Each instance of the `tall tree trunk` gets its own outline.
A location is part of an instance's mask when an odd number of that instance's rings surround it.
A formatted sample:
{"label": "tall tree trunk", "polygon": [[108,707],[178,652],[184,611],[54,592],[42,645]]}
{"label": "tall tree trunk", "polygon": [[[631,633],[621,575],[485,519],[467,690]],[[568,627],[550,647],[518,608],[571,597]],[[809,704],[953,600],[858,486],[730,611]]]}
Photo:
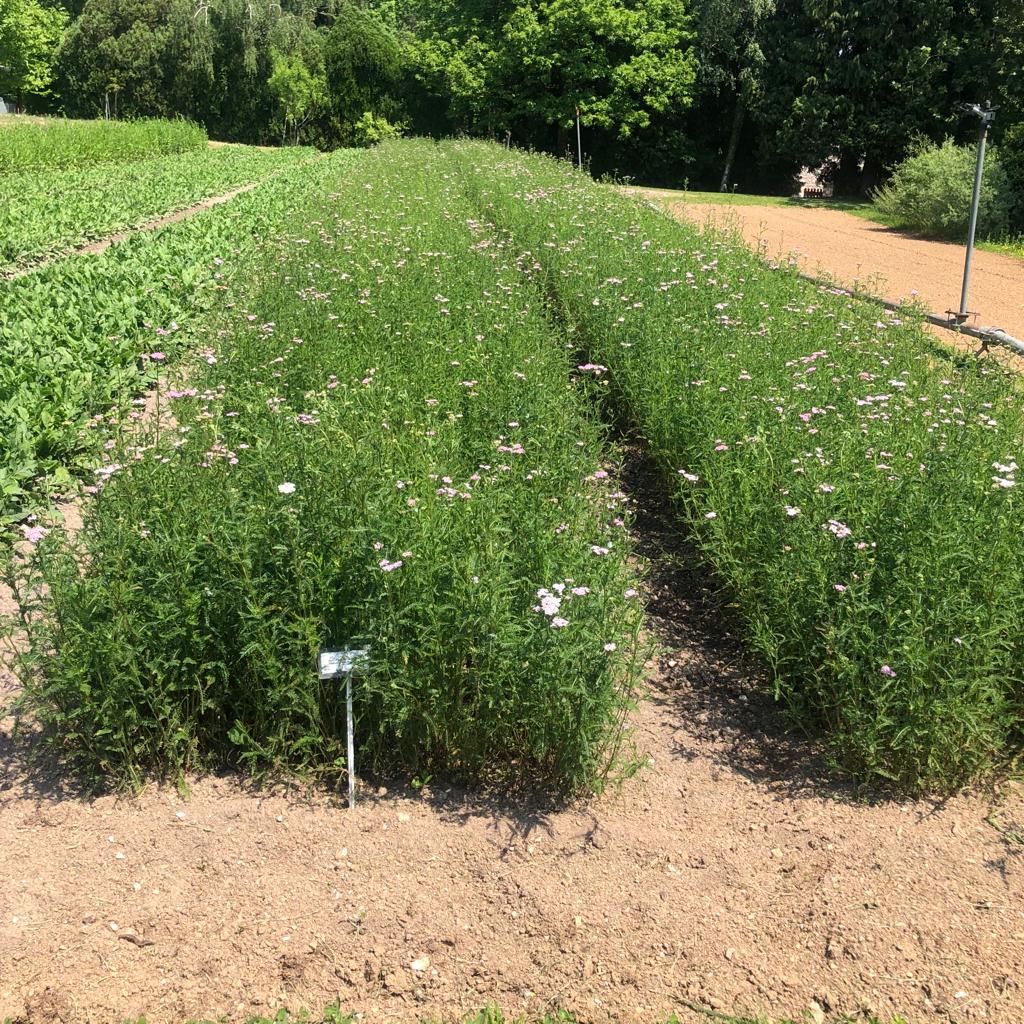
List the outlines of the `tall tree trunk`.
{"label": "tall tree trunk", "polygon": [[878,158],[869,153],[865,158],[861,176],[860,189],[863,195],[868,196],[877,188],[884,178],[884,166]]}
{"label": "tall tree trunk", "polygon": [[729,192],[729,183],[745,116],[745,99],[741,90],[737,95],[736,104],[733,121],[720,188],[720,192]]}

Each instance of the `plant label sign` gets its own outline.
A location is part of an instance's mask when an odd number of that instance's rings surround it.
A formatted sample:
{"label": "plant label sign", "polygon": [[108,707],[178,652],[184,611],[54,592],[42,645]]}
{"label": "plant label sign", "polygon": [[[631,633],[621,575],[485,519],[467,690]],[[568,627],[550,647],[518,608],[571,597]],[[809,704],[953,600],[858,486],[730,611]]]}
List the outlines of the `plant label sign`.
{"label": "plant label sign", "polygon": [[369,666],[369,658],[370,652],[368,648],[336,650],[335,651],[321,650],[318,657],[319,679],[324,680],[344,677],[347,727],[347,755],[348,801],[351,810],[355,805],[355,770],[354,725],[352,690],[352,675],[357,672],[364,672]]}
{"label": "plant label sign", "polygon": [[336,651],[323,650],[319,653],[318,666],[320,679],[324,680],[367,670],[369,663],[369,648],[361,649],[347,649]]}

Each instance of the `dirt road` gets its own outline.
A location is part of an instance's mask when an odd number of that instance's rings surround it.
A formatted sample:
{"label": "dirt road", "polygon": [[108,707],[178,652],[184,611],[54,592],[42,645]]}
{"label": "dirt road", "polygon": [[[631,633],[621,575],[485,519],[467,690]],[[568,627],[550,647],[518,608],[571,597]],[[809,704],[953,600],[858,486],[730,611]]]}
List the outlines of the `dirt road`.
{"label": "dirt road", "polygon": [[[638,190],[667,207],[676,217],[686,217],[701,226],[709,221],[720,225],[734,224],[753,247],[760,246],[770,258],[797,254],[802,269],[811,275],[831,277],[844,287],[861,289],[891,301],[921,299],[931,312],[941,315],[959,306],[964,260],[964,245],[919,239],[845,212],[814,207],[787,207],[702,204],[672,200],[671,193],[657,190]],[[979,250],[975,252],[968,308],[978,313],[974,325],[999,327],[1018,338],[1024,338],[1024,262],[1006,255]]]}

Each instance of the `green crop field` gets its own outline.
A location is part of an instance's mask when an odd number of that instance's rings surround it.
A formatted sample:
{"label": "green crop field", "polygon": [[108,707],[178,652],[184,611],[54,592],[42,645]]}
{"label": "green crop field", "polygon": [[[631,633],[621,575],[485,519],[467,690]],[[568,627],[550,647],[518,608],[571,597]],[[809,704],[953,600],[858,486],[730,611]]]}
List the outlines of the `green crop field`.
{"label": "green crop field", "polygon": [[178,350],[180,334],[211,302],[225,273],[258,243],[260,237],[280,223],[296,188],[315,190],[352,157],[343,152],[312,165],[284,160],[282,173],[231,202],[155,232],[140,233],[100,255],[62,260],[0,285],[0,524],[16,523],[50,493],[67,485],[74,473],[94,470],[102,443],[100,427],[113,427],[129,402]]}
{"label": "green crop field", "polygon": [[491,770],[537,775],[556,788],[594,785],[613,766],[624,712],[631,698],[639,610],[610,448],[580,386],[570,382],[564,349],[514,251],[472,224],[474,211],[449,160],[428,142],[387,149],[339,167],[292,210],[247,273],[257,282],[221,322],[218,355],[169,392],[180,427],[112,452],[96,474],[103,493],[83,538],[93,570],[79,575],[74,548],[54,533],[40,565],[62,610],[50,622],[57,656],[27,688],[28,702],[94,776],[136,783],[144,771],[172,772],[222,762],[263,770],[338,771],[345,759],[333,689],[309,686],[309,667],[319,645],[371,647],[374,668],[360,686],[360,730],[369,764],[417,771],[449,770],[474,779]]}
{"label": "green crop field", "polygon": [[124,122],[17,118],[4,125],[0,135],[0,173],[5,174],[22,170],[67,169],[105,163],[116,163],[204,149],[208,144],[204,129],[188,122],[147,119]]}
{"label": "green crop field", "polygon": [[1018,1021],[1024,963],[1019,900],[1024,839],[1024,363],[1016,352],[1024,290],[1024,34],[1021,1],[527,0],[267,0],[0,0],[0,1021],[242,1022],[880,1024]]}
{"label": "green crop field", "polygon": [[[39,486],[91,469],[99,496],[76,540],[52,530],[27,569],[21,592],[48,594],[31,623],[25,703],[87,777],[124,785],[213,763],[317,775],[345,770],[336,699],[310,682],[309,666],[321,645],[370,647],[373,663],[358,698],[362,754],[376,767],[481,779],[509,769],[558,789],[587,789],[630,767],[620,739],[641,659],[637,585],[609,421],[626,422],[660,467],[680,520],[744,619],[747,644],[766,663],[795,722],[826,738],[845,773],[911,791],[951,789],[991,771],[1019,750],[1022,574],[1017,476],[1023,422],[1016,382],[995,367],[936,360],[918,326],[770,267],[733,240],[692,230],[554,161],[472,143],[407,142],[288,171],[234,205],[108,253],[103,267],[71,260],[6,286],[5,329],[7,521],[23,516]],[[179,426],[155,432],[109,410],[200,339],[206,355],[160,392]],[[216,304],[225,269],[238,281],[229,308]]]}
{"label": "green crop field", "polygon": [[171,155],[125,163],[106,163],[80,168],[14,172],[0,176],[0,265],[24,266],[52,254],[78,246],[160,215],[171,213],[204,199],[262,179],[279,169],[314,155],[312,150],[295,148],[267,151],[246,147],[225,147]]}
{"label": "green crop field", "polygon": [[743,611],[750,643],[773,669],[778,691],[804,726],[826,729],[840,763],[858,777],[889,779],[907,788],[956,786],[1016,748],[1021,718],[1019,675],[1023,640],[1017,625],[1022,569],[1016,476],[1023,424],[1016,378],[983,365],[935,364],[916,324],[838,296],[764,264],[736,241],[696,233],[540,158],[504,161],[487,147],[464,146],[454,153],[481,206],[541,261],[565,319],[657,460],[690,532]]}

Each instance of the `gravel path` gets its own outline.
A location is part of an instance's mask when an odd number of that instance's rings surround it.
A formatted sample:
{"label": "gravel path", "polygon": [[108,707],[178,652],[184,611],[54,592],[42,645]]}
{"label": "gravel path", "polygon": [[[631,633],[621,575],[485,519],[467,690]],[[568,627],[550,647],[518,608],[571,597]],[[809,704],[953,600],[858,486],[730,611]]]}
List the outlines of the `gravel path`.
{"label": "gravel path", "polygon": [[[941,315],[959,305],[964,259],[964,245],[919,239],[845,212],[816,207],[803,209],[785,207],[702,204],[672,200],[671,193],[655,190],[637,190],[666,206],[676,217],[686,217],[701,225],[709,221],[722,225],[735,224],[753,247],[760,246],[771,258],[795,253],[804,272],[817,276],[829,276],[847,288],[855,287],[895,302],[917,297],[934,313]],[[1005,255],[979,250],[975,252],[968,308],[978,313],[974,325],[998,327],[1024,340],[1024,261]]]}

